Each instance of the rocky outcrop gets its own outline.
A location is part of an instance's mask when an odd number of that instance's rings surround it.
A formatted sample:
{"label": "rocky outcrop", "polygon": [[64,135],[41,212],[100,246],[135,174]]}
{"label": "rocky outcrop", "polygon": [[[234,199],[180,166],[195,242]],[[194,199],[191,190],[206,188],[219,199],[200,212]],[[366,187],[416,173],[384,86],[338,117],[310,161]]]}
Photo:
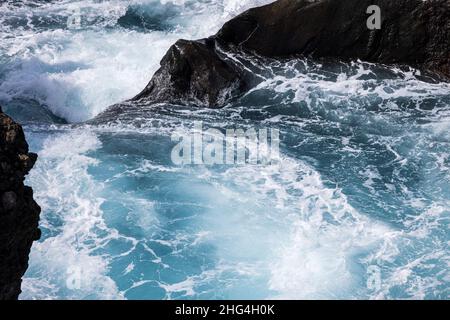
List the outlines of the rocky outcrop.
{"label": "rocky outcrop", "polygon": [[[133,99],[148,102],[186,103],[210,107],[220,107],[227,101],[244,92],[249,86],[244,70],[239,69],[231,60],[223,57],[221,50],[249,52],[268,57],[286,57],[296,55],[304,55],[323,58],[330,57],[345,60],[356,59],[387,64],[405,64],[430,72],[444,80],[450,80],[450,0],[280,0],[271,4],[249,10],[226,23],[216,35],[209,38],[197,41],[182,40],[173,45],[161,62],[161,67],[145,89]],[[367,26],[369,16],[366,12],[369,5],[378,5],[381,10],[381,29],[370,30]]]}
{"label": "rocky outcrop", "polygon": [[193,41],[179,40],[172,46],[163,58],[161,62],[161,67],[156,73],[148,85],[134,100],[149,98],[156,102],[161,102],[170,101],[174,103],[182,103],[188,101],[198,105],[213,107],[217,107],[222,105],[228,100],[245,90],[245,84],[237,68],[228,63],[220,57],[215,49],[215,43],[214,39],[203,39],[205,40]]}
{"label": "rocky outcrop", "polygon": [[[317,57],[335,57],[345,59],[356,59],[387,64],[398,63],[427,68],[433,71],[450,74],[450,0],[324,0],[317,1],[305,0],[281,0],[270,5],[248,11],[225,24],[216,37],[221,42],[271,57],[299,54],[311,55]],[[381,29],[370,30],[367,26],[367,21],[370,15],[365,12],[370,5],[377,5],[380,9]]]}
{"label": "rocky outcrop", "polygon": [[33,198],[33,192],[31,188],[24,185],[24,179],[34,164],[37,158],[36,154],[28,152],[28,146],[22,128],[9,117],[3,113],[0,106],[0,300],[17,299],[21,291],[21,279],[28,266],[28,257],[33,241],[40,239],[40,231],[38,227],[40,208]]}

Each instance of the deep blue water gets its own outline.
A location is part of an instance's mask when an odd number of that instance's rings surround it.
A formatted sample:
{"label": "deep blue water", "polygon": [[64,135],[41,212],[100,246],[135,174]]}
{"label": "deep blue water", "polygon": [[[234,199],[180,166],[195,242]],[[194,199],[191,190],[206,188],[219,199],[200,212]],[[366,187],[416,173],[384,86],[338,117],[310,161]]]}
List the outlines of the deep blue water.
{"label": "deep blue water", "polygon": [[[0,12],[0,106],[24,125],[31,149],[40,156],[28,179],[43,210],[41,218],[42,239],[33,245],[29,267],[23,285],[22,299],[61,298],[103,299],[108,298],[144,299],[287,298],[387,298],[448,299],[450,295],[449,253],[450,181],[450,85],[422,78],[417,71],[357,62],[320,64],[305,60],[274,61],[250,60],[263,81],[239,100],[221,110],[199,110],[194,107],[127,105],[125,114],[94,123],[82,124],[113,104],[134,96],[145,86],[168,47],[178,38],[196,39],[214,33],[224,21],[247,8],[270,1],[187,1],[184,5],[168,1],[24,1],[3,2]],[[190,135],[195,120],[206,128],[233,129],[266,128],[280,130],[280,161],[269,165],[174,165],[170,157],[173,146],[172,133]],[[68,28],[67,18],[80,11],[81,27]]]}

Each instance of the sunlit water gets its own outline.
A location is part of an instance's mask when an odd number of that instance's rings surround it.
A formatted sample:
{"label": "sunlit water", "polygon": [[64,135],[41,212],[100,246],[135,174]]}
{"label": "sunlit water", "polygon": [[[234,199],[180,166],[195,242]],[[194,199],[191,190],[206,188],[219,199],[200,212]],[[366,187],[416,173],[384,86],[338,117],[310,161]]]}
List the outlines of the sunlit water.
{"label": "sunlit water", "polygon": [[[194,39],[214,34],[224,22],[245,9],[271,1],[187,1],[183,6],[167,1],[27,1],[2,2],[0,9],[0,105],[24,125],[31,148],[40,157],[28,180],[42,209],[41,221],[42,239],[34,244],[23,286],[22,299],[63,298],[101,299],[328,298],[450,298],[449,246],[450,188],[450,85],[422,78],[415,71],[362,63],[317,63],[300,58],[281,62],[246,57],[261,81],[252,91],[222,110],[201,110],[194,107],[125,105],[126,113],[81,125],[113,104],[134,96],[146,85],[166,50],[178,38]],[[280,130],[280,160],[270,165],[176,166],[171,162],[172,133],[190,134],[194,120],[202,121],[205,128],[229,129],[268,128]],[[68,29],[67,19],[80,11],[81,27]]]}

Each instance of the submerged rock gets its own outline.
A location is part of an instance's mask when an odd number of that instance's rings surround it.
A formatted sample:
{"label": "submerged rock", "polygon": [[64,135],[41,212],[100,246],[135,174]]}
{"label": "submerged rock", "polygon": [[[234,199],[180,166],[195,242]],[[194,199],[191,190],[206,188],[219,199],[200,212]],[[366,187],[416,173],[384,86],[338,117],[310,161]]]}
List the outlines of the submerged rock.
{"label": "submerged rock", "polygon": [[17,299],[21,291],[21,279],[28,266],[28,258],[32,243],[40,238],[40,231],[38,227],[40,208],[33,198],[33,192],[31,188],[24,185],[24,179],[35,163],[37,158],[36,154],[28,152],[28,146],[22,128],[9,117],[3,113],[0,106],[0,300]]}
{"label": "submerged rock", "polygon": [[[181,40],[171,47],[161,62],[161,66],[145,89],[133,99],[150,103],[163,102],[182,104],[186,103],[214,108],[222,106],[231,99],[245,92],[249,87],[245,71],[229,59],[225,59],[218,48],[226,50],[252,53],[272,58],[302,55],[319,58],[338,58],[344,60],[360,59],[366,61],[387,64],[405,64],[433,74],[443,80],[450,80],[450,0],[315,0],[280,0],[271,4],[249,10],[226,23],[218,33],[210,38],[196,41]],[[381,29],[370,30],[367,26],[367,21],[370,15],[365,12],[370,5],[378,5],[381,10]]]}

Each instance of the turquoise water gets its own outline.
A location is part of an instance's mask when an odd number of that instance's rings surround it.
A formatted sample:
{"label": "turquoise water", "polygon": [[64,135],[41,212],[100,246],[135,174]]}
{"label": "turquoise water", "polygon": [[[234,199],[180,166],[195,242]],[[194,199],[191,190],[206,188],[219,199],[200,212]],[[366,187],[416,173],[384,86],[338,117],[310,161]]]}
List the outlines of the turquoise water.
{"label": "turquoise water", "polygon": [[[450,294],[449,254],[450,180],[450,85],[419,76],[416,71],[362,63],[319,63],[298,59],[276,62],[253,57],[237,57],[252,65],[262,82],[236,102],[218,111],[166,105],[125,105],[123,114],[83,124],[111,105],[133,96],[145,86],[168,47],[178,38],[197,38],[210,35],[232,16],[263,1],[187,1],[184,6],[156,1],[84,1],[26,2],[2,3],[0,49],[0,105],[24,125],[31,148],[40,158],[27,181],[34,189],[36,198],[43,210],[41,218],[42,239],[33,245],[29,267],[23,285],[22,299],[119,299],[168,299],[365,298],[448,299]],[[269,165],[174,165],[170,158],[173,132],[190,135],[195,121],[202,121],[204,128],[234,129],[267,128],[280,130],[280,161]],[[77,29],[67,28],[67,17],[79,8],[83,24]]]}

